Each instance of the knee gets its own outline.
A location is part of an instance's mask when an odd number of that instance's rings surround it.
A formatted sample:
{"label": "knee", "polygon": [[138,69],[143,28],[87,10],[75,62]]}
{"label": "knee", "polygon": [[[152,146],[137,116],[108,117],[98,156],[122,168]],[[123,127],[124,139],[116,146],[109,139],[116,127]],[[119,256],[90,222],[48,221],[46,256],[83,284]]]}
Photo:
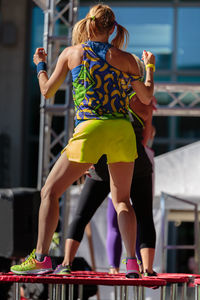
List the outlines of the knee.
{"label": "knee", "polygon": [[121,201],[116,202],[114,206],[115,206],[116,213],[117,212],[124,211],[128,211],[133,209],[130,203],[130,201],[125,201],[121,200]]}
{"label": "knee", "polygon": [[45,184],[41,190],[41,199],[43,202],[45,201],[52,200],[50,201],[54,200],[52,201],[58,200],[58,196],[54,190],[53,187],[52,187],[47,184]]}

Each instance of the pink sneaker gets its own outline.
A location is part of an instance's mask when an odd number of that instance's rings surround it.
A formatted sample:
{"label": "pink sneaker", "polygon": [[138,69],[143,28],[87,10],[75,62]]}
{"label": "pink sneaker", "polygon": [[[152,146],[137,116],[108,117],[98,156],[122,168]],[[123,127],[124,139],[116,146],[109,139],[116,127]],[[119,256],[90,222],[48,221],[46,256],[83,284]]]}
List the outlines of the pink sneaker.
{"label": "pink sneaker", "polygon": [[137,262],[137,258],[133,258],[129,257],[131,258],[126,258],[126,270],[127,268],[126,277],[129,278],[140,278],[141,276],[141,274],[139,270],[139,266]]}
{"label": "pink sneaker", "polygon": [[33,274],[37,275],[38,274],[43,274],[48,273],[53,271],[52,267],[51,258],[48,256],[46,256],[42,262],[37,261],[35,255],[35,248],[32,252],[24,262],[20,265],[15,265],[11,267],[11,272],[15,273],[16,274],[26,275]]}

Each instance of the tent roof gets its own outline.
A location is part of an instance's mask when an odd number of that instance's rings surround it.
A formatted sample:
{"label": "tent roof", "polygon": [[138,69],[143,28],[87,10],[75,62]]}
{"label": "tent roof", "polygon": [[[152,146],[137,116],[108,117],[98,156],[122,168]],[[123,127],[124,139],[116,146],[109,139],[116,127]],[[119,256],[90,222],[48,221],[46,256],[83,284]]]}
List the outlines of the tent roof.
{"label": "tent roof", "polygon": [[200,202],[200,142],[196,142],[191,144],[156,157],[155,158],[155,196],[160,196],[161,192],[165,192],[174,195],[180,196],[185,199],[198,198]]}

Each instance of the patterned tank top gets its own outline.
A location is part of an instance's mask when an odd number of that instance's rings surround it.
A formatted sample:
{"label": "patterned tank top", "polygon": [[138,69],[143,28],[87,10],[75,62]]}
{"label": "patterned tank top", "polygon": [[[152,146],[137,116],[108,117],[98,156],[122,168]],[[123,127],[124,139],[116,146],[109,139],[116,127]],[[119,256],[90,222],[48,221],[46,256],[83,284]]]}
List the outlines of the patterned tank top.
{"label": "patterned tank top", "polygon": [[80,120],[97,119],[101,119],[128,118],[129,102],[129,98],[127,92],[126,92],[132,81],[141,79],[141,76],[133,76],[122,72],[105,61],[105,60],[98,56],[90,46],[89,42],[82,44],[83,50],[83,57],[82,62],[78,69],[80,68],[79,74],[73,81],[73,97],[75,105],[75,110],[76,114],[75,117],[76,121]]}

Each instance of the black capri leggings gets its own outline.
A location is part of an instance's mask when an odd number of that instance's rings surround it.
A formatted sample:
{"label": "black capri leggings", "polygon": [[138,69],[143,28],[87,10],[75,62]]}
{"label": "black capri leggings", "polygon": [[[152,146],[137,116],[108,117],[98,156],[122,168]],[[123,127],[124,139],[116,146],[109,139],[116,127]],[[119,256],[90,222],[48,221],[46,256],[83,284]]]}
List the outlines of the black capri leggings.
{"label": "black capri leggings", "polygon": [[[152,178],[151,174],[145,177],[135,178],[133,175],[133,179],[131,189],[131,199],[133,203],[133,207],[135,211],[138,225],[139,243],[140,248],[155,248],[156,235],[155,230],[153,218],[152,207]],[[84,232],[86,226],[89,222],[98,208],[110,192],[110,185],[109,181],[100,181],[87,177],[82,190],[76,212],[72,222],[69,226],[67,236],[68,239],[73,239],[79,242],[82,240]]]}

